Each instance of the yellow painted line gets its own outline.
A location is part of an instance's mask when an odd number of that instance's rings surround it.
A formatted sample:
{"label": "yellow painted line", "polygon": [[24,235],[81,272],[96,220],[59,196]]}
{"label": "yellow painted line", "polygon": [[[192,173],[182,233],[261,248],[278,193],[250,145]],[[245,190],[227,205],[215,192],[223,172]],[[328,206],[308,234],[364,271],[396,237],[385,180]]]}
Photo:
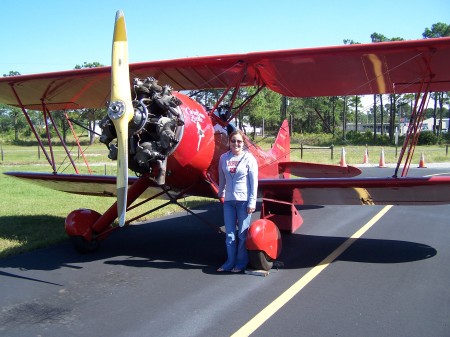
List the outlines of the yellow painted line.
{"label": "yellow painted line", "polygon": [[249,336],[255,331],[266,321],[280,309],[306,286],[310,282],[317,276],[327,267],[340,255],[347,249],[379,220],[388,212],[392,205],[387,205],[376,215],[335,250],[315,267],[312,269],[277,298],[267,306],[231,336],[234,337]]}

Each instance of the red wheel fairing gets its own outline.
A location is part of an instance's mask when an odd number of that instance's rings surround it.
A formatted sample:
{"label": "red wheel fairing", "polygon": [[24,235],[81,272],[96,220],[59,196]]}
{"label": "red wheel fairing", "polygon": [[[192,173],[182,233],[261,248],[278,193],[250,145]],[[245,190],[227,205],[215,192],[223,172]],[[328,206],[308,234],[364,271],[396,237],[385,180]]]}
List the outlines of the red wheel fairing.
{"label": "red wheel fairing", "polygon": [[67,234],[72,237],[77,236],[84,237],[88,241],[92,241],[92,226],[101,216],[101,214],[93,210],[87,209],[79,209],[73,211],[66,217],[65,224],[65,229]]}
{"label": "red wheel fairing", "polygon": [[266,253],[270,258],[275,260],[281,253],[282,245],[280,232],[278,228],[272,221],[265,219],[259,219],[252,224],[249,229],[248,234],[246,245],[248,250],[258,251],[262,251]]}

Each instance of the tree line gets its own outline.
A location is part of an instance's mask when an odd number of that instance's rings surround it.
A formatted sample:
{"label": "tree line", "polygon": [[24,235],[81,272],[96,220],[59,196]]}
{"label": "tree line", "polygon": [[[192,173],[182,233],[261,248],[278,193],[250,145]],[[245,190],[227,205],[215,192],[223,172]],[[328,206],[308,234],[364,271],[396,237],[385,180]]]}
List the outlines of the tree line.
{"label": "tree line", "polygon": [[[254,98],[257,88],[249,88],[240,88],[237,94],[235,106],[238,106],[250,98],[254,97],[238,116],[236,123],[242,128],[247,125],[255,132],[259,127],[268,133],[276,131],[282,120],[289,118],[292,134],[311,133],[330,133],[335,138],[352,141],[362,130],[361,125],[373,125],[373,131],[369,133],[367,141],[393,143],[395,130],[401,121],[408,121],[410,117],[416,97],[412,94],[396,95],[373,95],[373,104],[365,108],[361,96],[346,96],[299,98],[285,97],[264,88]],[[52,112],[53,119],[60,131],[65,142],[69,128],[67,118],[74,120],[80,125],[84,125],[85,131],[89,136],[90,142],[94,141],[95,133],[85,130],[94,130],[96,121],[102,118],[106,113],[105,109],[83,109],[72,111],[58,111]],[[2,139],[18,143],[23,138],[31,137],[31,132],[20,109],[0,104],[0,135]],[[425,110],[425,118],[434,117],[433,133],[439,135],[443,130],[441,120],[450,117],[449,109],[450,101],[449,92],[437,92],[430,94],[435,106]],[[207,91],[193,91],[188,94],[207,107],[212,107],[222,94],[224,90],[209,90]],[[422,38],[434,38],[450,36],[450,25],[443,23],[437,23],[425,29]],[[31,120],[38,129],[45,130],[42,113],[37,111],[28,111]],[[371,37],[372,43],[382,43],[388,41],[398,41],[404,39],[397,37],[390,38],[378,33],[372,33]],[[85,62],[81,65],[76,65],[74,69],[98,67],[103,65],[97,62],[89,63]],[[349,39],[344,39],[343,44],[356,44],[360,43]],[[2,76],[15,76],[20,74],[14,70]],[[351,122],[354,126],[354,131],[348,130]]]}

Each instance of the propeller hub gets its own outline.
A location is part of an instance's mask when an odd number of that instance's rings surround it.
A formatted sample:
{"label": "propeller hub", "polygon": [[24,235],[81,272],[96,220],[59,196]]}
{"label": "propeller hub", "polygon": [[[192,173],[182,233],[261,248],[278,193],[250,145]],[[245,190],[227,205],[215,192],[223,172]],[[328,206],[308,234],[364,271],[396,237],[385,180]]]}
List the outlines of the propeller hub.
{"label": "propeller hub", "polygon": [[108,108],[108,115],[111,120],[117,120],[121,118],[124,115],[125,111],[125,104],[123,101],[119,100],[113,102],[111,102]]}

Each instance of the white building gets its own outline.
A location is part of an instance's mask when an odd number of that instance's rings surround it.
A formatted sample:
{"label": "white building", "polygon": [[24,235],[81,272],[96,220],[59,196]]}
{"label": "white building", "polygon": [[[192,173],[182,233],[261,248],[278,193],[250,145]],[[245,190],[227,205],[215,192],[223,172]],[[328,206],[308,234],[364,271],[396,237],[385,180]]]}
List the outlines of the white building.
{"label": "white building", "polygon": [[[422,131],[431,131],[433,130],[434,122],[434,118],[428,118],[423,121],[422,127]],[[449,120],[448,118],[446,119],[442,119],[442,130],[443,132],[447,132],[449,124]],[[438,118],[436,121],[436,126],[437,130],[439,127],[440,121]]]}

